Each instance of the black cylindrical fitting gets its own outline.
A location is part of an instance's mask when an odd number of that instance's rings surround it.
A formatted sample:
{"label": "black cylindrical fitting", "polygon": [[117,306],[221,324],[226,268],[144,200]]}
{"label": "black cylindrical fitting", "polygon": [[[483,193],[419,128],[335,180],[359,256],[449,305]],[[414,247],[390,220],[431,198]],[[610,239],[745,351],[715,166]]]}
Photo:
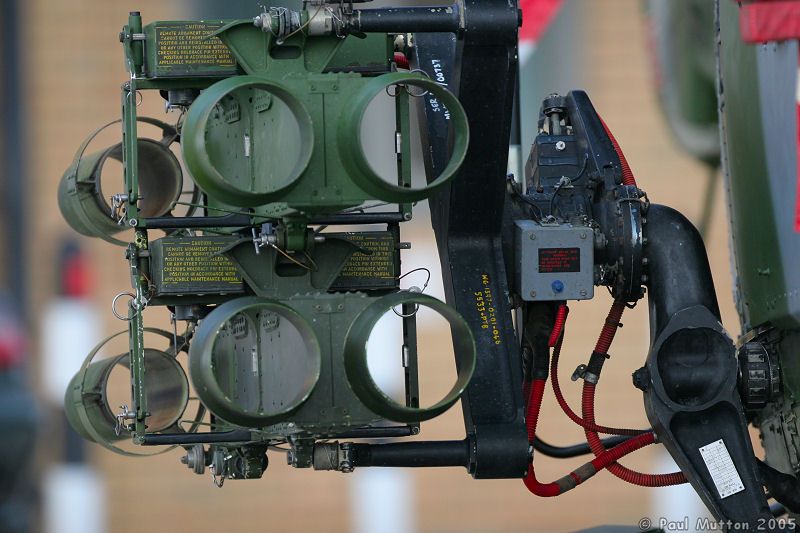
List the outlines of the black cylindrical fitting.
{"label": "black cylindrical fitting", "polygon": [[380,427],[358,428],[354,428],[340,434],[336,434],[336,438],[341,439],[377,438],[385,438],[406,437],[414,434],[411,426],[393,426],[391,427]]}
{"label": "black cylindrical fitting", "polygon": [[145,218],[145,225],[147,229],[164,229],[203,228],[234,227],[248,226],[252,223],[250,216],[246,214],[237,214],[235,213],[222,216],[216,216],[208,217],[204,216],[192,217],[170,217],[172,216]]}
{"label": "black cylindrical fitting", "polygon": [[644,247],[645,256],[648,260],[648,281],[651,330],[655,338],[678,311],[694,306],[701,305],[707,308],[716,318],[721,318],[710,268],[702,238],[697,230],[680,212],[668,207],[654,204],[649,207],[646,216],[645,234],[648,244]]}
{"label": "black cylindrical fitting", "polygon": [[[555,458],[571,458],[591,454],[592,450],[587,442],[572,445],[560,446],[550,444],[542,440],[537,436],[533,444],[534,450],[544,455]],[[607,449],[612,448],[632,438],[629,436],[612,436],[601,439],[603,446]]]}
{"label": "black cylindrical fitting", "polygon": [[389,8],[375,9],[355,10],[352,17],[351,26],[352,30],[369,33],[444,32],[454,33],[459,31],[461,27],[461,19],[458,6],[456,4],[444,6]]}
{"label": "black cylindrical fitting", "polygon": [[412,442],[380,444],[355,444],[355,458],[354,462],[356,467],[455,467],[468,467],[470,459],[469,441],[467,439],[460,441],[446,441]]}
{"label": "black cylindrical fitting", "polygon": [[594,375],[596,379],[599,379],[605,361],[609,358],[609,354],[600,353],[593,351],[590,357],[589,362],[586,367],[586,373]]}
{"label": "black cylindrical fitting", "polygon": [[311,221],[311,225],[345,225],[368,224],[384,224],[399,223],[405,221],[403,214],[399,212],[369,213],[343,213],[314,217]]}
{"label": "black cylindrical fitting", "polygon": [[202,433],[151,434],[145,435],[142,444],[146,446],[149,445],[185,445],[202,444],[225,443],[236,443],[251,442],[253,439],[250,431],[246,430],[231,430],[233,431]]}

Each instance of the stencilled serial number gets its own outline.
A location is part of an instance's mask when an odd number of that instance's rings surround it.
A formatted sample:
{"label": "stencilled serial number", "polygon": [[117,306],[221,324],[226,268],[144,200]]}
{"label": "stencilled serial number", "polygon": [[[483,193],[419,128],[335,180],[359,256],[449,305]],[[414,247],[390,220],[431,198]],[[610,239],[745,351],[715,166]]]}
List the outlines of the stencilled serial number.
{"label": "stencilled serial number", "polygon": [[490,335],[495,345],[502,345],[502,338],[498,323],[497,312],[495,306],[495,302],[494,295],[490,286],[490,279],[488,274],[482,274],[481,279],[482,289],[474,292],[476,308],[481,322],[481,329],[485,331]]}
{"label": "stencilled serial number", "polygon": [[[441,60],[437,59],[431,59],[431,65],[436,83],[441,86],[447,88],[448,86],[447,80],[445,74],[444,67]],[[430,107],[433,112],[439,113],[443,113],[445,120],[450,120],[451,116],[450,112],[445,105],[441,102],[433,94],[429,94],[428,101]]]}

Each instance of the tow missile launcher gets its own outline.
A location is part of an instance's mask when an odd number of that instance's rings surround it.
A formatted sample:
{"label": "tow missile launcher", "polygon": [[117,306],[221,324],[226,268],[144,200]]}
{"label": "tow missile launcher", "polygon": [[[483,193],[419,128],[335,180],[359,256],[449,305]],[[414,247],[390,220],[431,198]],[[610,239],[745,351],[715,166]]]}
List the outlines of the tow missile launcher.
{"label": "tow missile launcher", "polygon": [[[128,438],[141,445],[186,445],[185,463],[199,473],[211,465],[216,480],[262,477],[268,445],[290,442],[294,466],[311,467],[316,439],[415,435],[420,422],[438,416],[459,400],[475,368],[475,344],[471,330],[456,309],[418,291],[401,290],[401,224],[412,219],[412,204],[430,197],[454,178],[469,147],[469,129],[464,108],[450,91],[421,72],[397,71],[394,35],[370,27],[369,16],[359,19],[356,11],[319,4],[299,13],[275,6],[251,20],[144,22],[134,11],[120,34],[130,78],[122,87],[122,142],[91,154],[88,149],[102,127],[82,144],[61,182],[58,205],[74,230],[124,247],[134,289],[114,300],[115,315],[128,322],[129,352],[94,362],[105,342],[92,351],[65,396],[70,421],[82,436],[122,453],[116,442]],[[459,374],[449,393],[431,407],[419,406],[415,315],[420,306],[432,308],[451,324]],[[449,163],[425,185],[415,188],[411,178],[411,104],[423,95],[436,98],[451,119]],[[405,402],[396,402],[376,384],[368,369],[366,344],[379,318],[393,310],[403,319],[404,344],[397,348],[406,370]],[[371,102],[387,92],[396,106],[397,176],[386,181],[373,167],[363,147],[363,120]],[[159,92],[180,117],[175,125],[137,115],[137,101],[150,92]],[[118,368],[130,369],[132,400],[119,411],[107,391],[111,373]],[[173,320],[187,325],[184,335],[145,327],[146,308],[167,305]],[[189,398],[187,376],[175,358],[187,351],[189,375],[201,405],[193,417],[184,414]],[[111,190],[101,176],[109,159],[124,164],[124,181]],[[162,129],[160,140],[138,136],[142,122]],[[171,343],[164,351],[151,348],[145,334],[166,337]],[[326,226],[355,225],[366,231],[325,231]],[[199,431],[207,409],[210,413],[211,431]],[[119,237],[125,228],[133,229],[132,243]],[[172,150],[176,147],[182,152],[186,174]],[[453,9],[441,10],[448,24],[453,21]],[[188,201],[181,194],[186,188],[193,190]],[[125,298],[128,312],[117,312]]]}

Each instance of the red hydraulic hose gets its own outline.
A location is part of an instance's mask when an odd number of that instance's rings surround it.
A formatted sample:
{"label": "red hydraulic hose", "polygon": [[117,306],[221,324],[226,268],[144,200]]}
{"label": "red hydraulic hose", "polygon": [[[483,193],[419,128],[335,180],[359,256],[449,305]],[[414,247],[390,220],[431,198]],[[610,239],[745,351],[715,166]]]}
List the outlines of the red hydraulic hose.
{"label": "red hydraulic hose", "polygon": [[529,443],[535,441],[535,434],[546,382],[546,379],[537,378],[532,381],[530,396],[526,413],[526,426]]}
{"label": "red hydraulic hose", "polygon": [[553,390],[558,403],[563,411],[573,422],[582,427],[598,433],[618,435],[626,435],[635,436],[641,434],[647,430],[639,430],[635,429],[610,427],[598,425],[593,421],[590,423],[576,414],[571,408],[567,402],[561,390],[558,375],[558,370],[559,352],[555,351],[551,360],[551,370]]}
{"label": "red hydraulic hose", "polygon": [[558,341],[562,336],[566,320],[570,309],[564,304],[560,304],[557,310],[553,328],[548,342],[548,347],[555,347]]}
{"label": "red hydraulic hose", "polygon": [[620,324],[621,318],[626,306],[624,301],[619,300],[615,300],[606,318],[602,329],[595,346],[594,351],[600,354],[607,354],[613,341]]}
{"label": "red hydraulic hose", "polygon": [[[607,467],[612,474],[626,482],[636,485],[647,487],[658,487],[682,484],[687,482],[685,475],[680,471],[667,474],[646,474],[628,468],[615,462]],[[595,385],[584,381],[583,396],[583,416],[585,421],[594,422],[594,409]],[[594,454],[599,457],[607,451],[596,432],[585,429],[587,441]]]}
{"label": "red hydraulic hose", "polygon": [[401,52],[394,52],[394,61],[397,65],[398,68],[409,70],[410,68],[409,60],[405,54]]}
{"label": "red hydraulic hose", "polygon": [[[561,408],[568,417],[579,426],[590,429],[598,433],[635,436],[644,432],[641,430],[609,427],[597,425],[593,422],[589,424],[575,413],[568,404],[562,392],[558,376],[558,365],[560,353],[562,335],[566,319],[568,313],[568,309],[565,305],[560,307],[556,319],[556,325],[559,325],[559,317],[562,317],[561,307],[567,310],[563,313],[563,320],[560,321],[558,336],[555,336],[556,331],[555,325],[550,340],[552,343],[555,337],[556,342],[551,345],[555,347],[551,361],[551,370],[553,390],[557,400]],[[604,334],[600,336],[609,346],[616,329],[616,325],[612,328],[604,328]],[[625,306],[623,305],[621,310],[613,307],[614,315],[610,314],[607,319],[607,323],[616,317],[614,324],[618,324]]]}
{"label": "red hydraulic hose", "polygon": [[[681,484],[686,482],[685,476],[681,471],[669,474],[644,474],[615,463],[608,467],[610,472],[621,479],[633,484],[651,487]],[[595,455],[601,454],[606,451],[598,435],[598,431],[594,427],[594,405],[596,384],[585,381],[583,390],[582,405],[582,412],[586,437],[591,449]],[[595,352],[606,356],[615,335],[618,324],[625,307],[625,303],[621,301],[615,301],[610,311],[595,348]],[[618,142],[608,126],[601,118],[601,122],[619,158],[622,170],[622,184],[636,186],[636,180],[628,162]]]}
{"label": "red hydraulic hose", "polygon": [[[598,456],[593,460],[572,471],[567,475],[551,483],[541,483],[536,479],[533,462],[530,463],[524,482],[529,491],[538,496],[545,497],[554,497],[570,490],[593,476],[599,471],[632,452],[655,442],[655,436],[651,431],[632,438]],[[526,423],[528,432],[529,442],[534,442],[536,428],[546,382],[546,379],[535,379],[532,384]]]}
{"label": "red hydraulic hose", "polygon": [[626,158],[618,142],[611,131],[601,117],[601,122],[605,130],[611,141],[620,161],[622,172],[622,180],[624,185],[628,185],[637,186],[634,175]]}
{"label": "red hydraulic hose", "polygon": [[[608,470],[617,477],[632,484],[649,487],[658,487],[686,483],[685,475],[681,472],[666,474],[646,474],[635,471],[615,463],[608,466]],[[584,381],[582,401],[582,412],[586,437],[591,449],[596,456],[602,455],[606,450],[596,430],[591,427],[594,423],[594,405],[596,384],[589,381]],[[617,330],[623,312],[625,308],[625,302],[617,299],[612,306],[595,347],[595,352],[606,357]]]}

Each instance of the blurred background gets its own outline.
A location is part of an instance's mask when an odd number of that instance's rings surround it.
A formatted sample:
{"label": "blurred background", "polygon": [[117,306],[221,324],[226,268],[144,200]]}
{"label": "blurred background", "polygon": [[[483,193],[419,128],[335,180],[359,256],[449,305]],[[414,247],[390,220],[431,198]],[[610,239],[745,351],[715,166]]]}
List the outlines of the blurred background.
{"label": "blurred background", "polygon": [[[602,524],[636,525],[643,516],[663,516],[668,508],[680,519],[700,504],[685,489],[645,489],[628,485],[604,472],[577,489],[555,499],[537,499],[526,491],[520,480],[476,481],[461,469],[437,469],[374,474],[365,470],[349,474],[292,470],[277,453],[262,480],[231,482],[218,490],[207,476],[194,476],[180,462],[180,450],[145,459],[129,459],[83,442],[65,425],[61,403],[65,385],[95,341],[126,327],[111,314],[112,297],[130,287],[123,249],[77,236],[62,220],[56,202],[56,186],[81,140],[93,129],[120,116],[120,84],[127,79],[117,35],[130,10],[141,10],[144,20],[253,17],[260,9],[256,0],[201,1],[1,0],[0,21],[0,309],[0,531],[93,532],[185,531],[202,532],[289,528],[298,531],[395,531],[448,532],[572,531]],[[541,99],[551,92],[585,89],[621,144],[641,186],[654,202],[672,205],[703,227],[725,325],[734,339],[739,332],[732,294],[724,194],[720,193],[706,206],[710,168],[681,150],[672,137],[659,103],[657,85],[665,71],[653,68],[651,51],[657,36],[640,0],[530,2],[521,54],[521,150],[512,155],[511,170],[528,156]],[[630,373],[641,366],[648,348],[647,310],[645,305],[627,313],[598,394],[598,420],[607,425],[646,427],[640,392],[631,385]],[[611,302],[603,290],[593,301],[572,305],[562,360],[562,380],[569,403],[579,406],[579,386],[565,378],[588,355]],[[426,207],[419,206],[403,238],[415,242],[408,263],[439,269]],[[553,444],[581,442],[584,434],[565,418],[549,393],[540,419],[541,437]],[[459,407],[422,426],[424,439],[456,439],[465,436]],[[579,459],[560,460],[537,457],[537,472],[541,479],[555,479],[583,462]],[[625,463],[649,471],[671,470],[664,453],[654,446]],[[157,95],[147,95],[142,113],[170,122]],[[422,380],[437,385],[436,360]],[[169,326],[157,310],[145,316],[157,325]],[[447,330],[423,332],[449,342]],[[441,286],[434,280],[432,294],[442,297]]]}

